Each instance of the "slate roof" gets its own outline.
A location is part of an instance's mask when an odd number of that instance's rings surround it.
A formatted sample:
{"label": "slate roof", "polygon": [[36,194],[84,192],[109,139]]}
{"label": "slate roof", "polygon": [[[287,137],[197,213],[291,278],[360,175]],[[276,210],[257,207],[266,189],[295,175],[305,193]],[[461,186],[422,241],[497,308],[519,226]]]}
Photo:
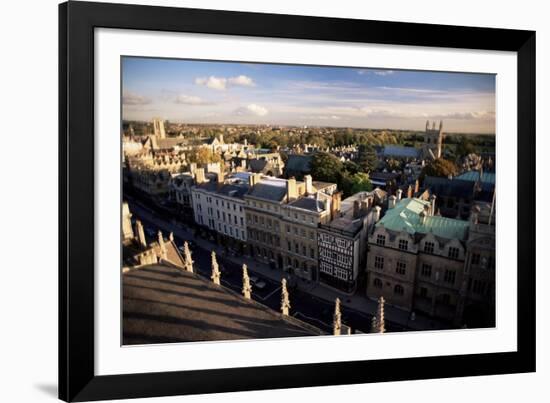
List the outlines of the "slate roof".
{"label": "slate roof", "polygon": [[262,159],[251,159],[249,162],[249,166],[251,171],[257,173],[258,173],[262,172],[266,166],[268,162],[266,160]]}
{"label": "slate roof", "polygon": [[217,182],[206,182],[201,184],[197,185],[198,188],[206,191],[214,193],[231,197],[239,198],[243,198],[246,193],[248,192],[249,186],[248,184],[231,184],[233,183],[224,184],[219,188]]}
{"label": "slate roof", "polygon": [[251,197],[280,202],[285,198],[286,194],[286,187],[277,186],[269,184],[263,183],[259,183],[252,187],[248,194]]}
{"label": "slate roof", "polygon": [[[122,275],[123,313],[123,345],[139,344],[225,340],[270,338],[321,335],[323,331],[290,316],[284,316],[254,301],[245,299],[241,295],[223,287],[217,286],[195,274],[167,266],[156,264],[132,270]],[[292,302],[292,291],[290,297]]]}
{"label": "slate roof", "polygon": [[[458,179],[469,181],[476,182],[480,180],[480,171],[467,171],[456,177]],[[496,179],[496,174],[491,172],[483,172],[481,176],[481,184],[486,184],[484,183],[495,185]]]}
{"label": "slate roof", "polygon": [[424,186],[426,189],[430,189],[431,193],[436,195],[438,197],[451,197],[459,199],[461,198],[466,200],[473,199],[475,188],[475,182],[454,178],[452,179],[440,177],[427,176],[424,180]]}
{"label": "slate roof", "polygon": [[378,221],[376,226],[383,226],[389,230],[398,231],[404,231],[412,235],[417,233],[426,234],[431,232],[437,237],[464,240],[466,239],[469,222],[467,221],[438,216],[427,216],[424,225],[421,221],[420,214],[424,210],[425,206],[429,206],[430,202],[415,198],[406,198],[398,202],[394,208],[387,210],[383,218]]}
{"label": "slate roof", "polygon": [[413,147],[409,147],[392,145],[385,145],[382,154],[385,157],[411,158],[420,158],[421,154],[421,150]]}
{"label": "slate roof", "polygon": [[318,200],[314,197],[303,197],[289,203],[290,206],[307,210],[315,212],[321,212],[325,210],[325,204],[322,200]]}
{"label": "slate roof", "polygon": [[311,161],[313,157],[312,155],[302,155],[290,154],[286,163],[286,172],[296,172],[309,173],[311,169],[310,167]]}

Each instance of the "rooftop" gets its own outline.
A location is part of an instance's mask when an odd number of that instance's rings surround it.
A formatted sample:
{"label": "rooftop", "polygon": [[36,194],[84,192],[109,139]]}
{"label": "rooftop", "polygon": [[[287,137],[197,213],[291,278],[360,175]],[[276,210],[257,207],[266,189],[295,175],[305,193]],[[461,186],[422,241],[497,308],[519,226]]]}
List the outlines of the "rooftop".
{"label": "rooftop", "polygon": [[325,210],[325,204],[323,200],[319,200],[315,197],[302,197],[288,204],[290,206],[315,212],[321,212]]}
{"label": "rooftop", "polygon": [[460,220],[438,216],[434,216],[428,215],[424,223],[421,222],[420,213],[424,211],[425,207],[430,205],[430,202],[415,198],[406,198],[398,202],[394,208],[387,210],[384,216],[376,225],[377,227],[382,225],[387,229],[400,232],[404,231],[412,235],[419,233],[423,234],[432,233],[436,236],[441,238],[465,240],[466,238],[469,225],[469,221]]}
{"label": "rooftop", "polygon": [[[480,171],[467,171],[456,177],[458,179],[469,181],[476,182],[480,180]],[[496,180],[496,174],[492,172],[483,172],[481,175],[481,183],[485,183],[494,185]]]}
{"label": "rooftop", "polygon": [[421,150],[413,147],[398,146],[392,145],[385,145],[382,152],[383,156],[388,157],[411,158],[419,158],[421,154]]}
{"label": "rooftop", "polygon": [[194,274],[162,265],[150,265],[123,274],[123,344],[137,344],[269,338],[322,335],[322,331],[292,317],[284,316],[252,300],[248,300],[228,289],[218,286]]}

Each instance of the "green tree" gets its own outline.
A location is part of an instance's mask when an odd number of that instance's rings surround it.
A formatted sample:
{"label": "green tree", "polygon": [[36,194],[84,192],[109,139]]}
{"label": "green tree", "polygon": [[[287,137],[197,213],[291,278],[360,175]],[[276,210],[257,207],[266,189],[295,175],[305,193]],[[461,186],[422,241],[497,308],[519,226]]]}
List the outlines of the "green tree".
{"label": "green tree", "polygon": [[325,181],[333,183],[338,183],[339,176],[343,170],[343,163],[335,156],[331,154],[324,152],[317,152],[313,157],[310,165],[311,173],[312,177],[316,180]]}
{"label": "green tree", "polygon": [[456,146],[455,151],[455,155],[458,157],[462,157],[472,153],[475,153],[476,149],[476,148],[472,141],[465,136],[461,136],[461,137]]}
{"label": "green tree", "polygon": [[423,181],[425,176],[447,177],[450,175],[454,176],[458,174],[458,169],[455,163],[449,160],[442,158],[438,158],[430,163],[424,167],[422,171],[420,176]]}
{"label": "green tree", "polygon": [[372,191],[372,184],[368,174],[362,172],[358,172],[351,177],[351,195],[363,191]]}
{"label": "green tree", "polygon": [[377,168],[378,161],[375,150],[371,145],[361,144],[358,148],[358,152],[357,163],[363,171],[368,173],[373,171]]}

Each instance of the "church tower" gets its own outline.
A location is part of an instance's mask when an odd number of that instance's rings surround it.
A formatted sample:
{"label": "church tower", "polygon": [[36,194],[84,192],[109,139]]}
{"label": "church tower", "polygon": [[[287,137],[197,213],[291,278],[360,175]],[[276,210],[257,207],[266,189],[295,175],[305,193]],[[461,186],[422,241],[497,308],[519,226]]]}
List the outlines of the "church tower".
{"label": "church tower", "polygon": [[155,137],[159,139],[163,139],[166,137],[165,132],[164,122],[165,121],[160,118],[155,118],[153,119],[154,133]]}
{"label": "church tower", "polygon": [[427,120],[424,138],[424,156],[434,159],[440,158],[442,154],[443,136],[443,123],[441,120],[439,124],[439,129],[436,128],[436,121],[432,122],[432,125],[430,129],[430,122]]}

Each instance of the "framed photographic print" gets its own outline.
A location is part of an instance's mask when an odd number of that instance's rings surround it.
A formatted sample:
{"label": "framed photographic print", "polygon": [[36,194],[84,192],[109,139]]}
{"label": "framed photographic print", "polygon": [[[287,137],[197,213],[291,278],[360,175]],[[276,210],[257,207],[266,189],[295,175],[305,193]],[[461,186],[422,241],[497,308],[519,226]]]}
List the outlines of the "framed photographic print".
{"label": "framed photographic print", "polygon": [[526,372],[535,371],[535,32],[527,31],[98,3],[70,2],[60,5],[60,91],[59,398],[79,401]]}

